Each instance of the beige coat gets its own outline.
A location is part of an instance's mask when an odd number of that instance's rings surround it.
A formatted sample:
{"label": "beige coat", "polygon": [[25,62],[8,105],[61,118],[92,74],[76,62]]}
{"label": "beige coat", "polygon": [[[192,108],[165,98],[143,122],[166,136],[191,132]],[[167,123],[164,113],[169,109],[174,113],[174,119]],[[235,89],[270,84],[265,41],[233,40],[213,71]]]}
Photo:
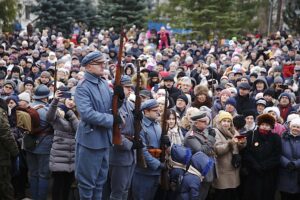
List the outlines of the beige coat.
{"label": "beige coat", "polygon": [[[236,188],[239,186],[240,182],[239,172],[240,168],[234,168],[231,163],[233,153],[237,153],[239,152],[239,148],[237,144],[230,144],[231,138],[225,137],[218,129],[214,129],[216,130],[216,137],[215,135],[216,142],[214,147],[217,155],[216,160],[216,174],[217,176],[213,182],[213,187],[217,189],[223,189]],[[236,131],[234,135],[238,135],[240,134]]]}

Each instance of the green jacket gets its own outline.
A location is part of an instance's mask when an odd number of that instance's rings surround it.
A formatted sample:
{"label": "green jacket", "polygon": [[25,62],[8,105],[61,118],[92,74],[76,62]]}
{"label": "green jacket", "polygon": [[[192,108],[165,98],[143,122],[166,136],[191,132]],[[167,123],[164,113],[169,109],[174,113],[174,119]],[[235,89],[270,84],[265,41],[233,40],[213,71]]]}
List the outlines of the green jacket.
{"label": "green jacket", "polygon": [[18,148],[13,136],[11,133],[9,125],[8,118],[6,111],[2,108],[0,106],[0,166],[10,166],[11,164],[11,157],[13,157],[17,156],[18,152]]}

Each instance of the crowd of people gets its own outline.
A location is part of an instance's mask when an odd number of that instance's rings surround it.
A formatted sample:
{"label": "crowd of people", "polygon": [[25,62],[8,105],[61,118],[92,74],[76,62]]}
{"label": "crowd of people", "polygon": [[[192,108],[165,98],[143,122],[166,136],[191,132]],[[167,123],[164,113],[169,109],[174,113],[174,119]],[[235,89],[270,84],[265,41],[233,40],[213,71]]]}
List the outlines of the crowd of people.
{"label": "crowd of people", "polygon": [[[134,26],[127,30],[123,45],[121,85],[116,85],[115,80],[121,36],[113,29],[97,31],[83,30],[76,24],[69,39],[55,29],[28,30],[0,35],[0,200],[31,198],[35,200],[47,200],[49,192],[50,177],[53,181],[51,194],[52,200],[65,200],[74,198],[74,189],[78,190],[80,199],[141,200],[164,199],[203,200],[207,199],[222,200],[274,200],[277,192],[283,200],[300,200],[300,39],[281,31],[265,37],[259,34],[249,34],[242,38],[233,38],[229,43],[225,40],[201,41],[191,40],[179,41],[162,26],[161,31],[139,29]],[[112,125],[117,124],[121,132],[121,144],[112,144]],[[113,94],[118,97],[118,114],[112,115]],[[147,166],[137,164],[137,150],[141,150]],[[141,123],[140,139],[134,138],[137,119]],[[162,187],[162,172],[168,172],[167,188]],[[140,111],[135,111],[135,100],[140,97],[142,102]],[[138,76],[140,70],[139,97],[135,95]]]}

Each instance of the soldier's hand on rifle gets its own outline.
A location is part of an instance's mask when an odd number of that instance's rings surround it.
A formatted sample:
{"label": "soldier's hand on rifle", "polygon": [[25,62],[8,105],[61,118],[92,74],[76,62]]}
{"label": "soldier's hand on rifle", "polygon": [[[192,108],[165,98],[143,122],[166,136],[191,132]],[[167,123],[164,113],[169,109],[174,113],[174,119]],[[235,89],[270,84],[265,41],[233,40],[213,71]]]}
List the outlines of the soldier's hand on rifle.
{"label": "soldier's hand on rifle", "polygon": [[166,170],[167,168],[167,167],[166,163],[162,162],[161,161],[160,166],[159,168],[163,170]]}
{"label": "soldier's hand on rifle", "polygon": [[162,144],[168,147],[171,146],[171,143],[168,135],[162,135],[161,138],[162,136],[161,140]]}
{"label": "soldier's hand on rifle", "polygon": [[141,139],[137,140],[133,140],[132,142],[133,142],[131,150],[132,149],[141,149],[145,146],[144,145]]}
{"label": "soldier's hand on rifle", "polygon": [[120,115],[115,115],[114,118],[114,123],[119,124],[117,125],[122,125],[123,123],[123,121]]}
{"label": "soldier's hand on rifle", "polygon": [[118,85],[114,87],[114,95],[117,95],[121,101],[122,100],[125,99],[125,94],[122,86],[120,85]]}
{"label": "soldier's hand on rifle", "polygon": [[143,112],[139,110],[139,111],[134,110],[133,112],[135,120],[141,121],[143,118]]}

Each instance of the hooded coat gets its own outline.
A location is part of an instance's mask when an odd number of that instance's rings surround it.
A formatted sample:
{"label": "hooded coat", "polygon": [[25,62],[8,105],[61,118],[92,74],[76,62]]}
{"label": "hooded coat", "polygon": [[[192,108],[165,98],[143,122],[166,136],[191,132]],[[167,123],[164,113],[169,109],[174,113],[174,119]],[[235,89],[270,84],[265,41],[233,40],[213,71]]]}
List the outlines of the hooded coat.
{"label": "hooded coat", "polygon": [[[299,182],[300,174],[300,136],[295,136],[297,137],[292,136],[289,132],[285,132],[282,136],[281,142],[282,146],[282,151],[280,159],[279,177],[278,180],[278,190],[283,192],[292,193],[300,193],[300,186]],[[292,160],[295,164],[297,169],[295,170],[288,170],[287,166],[289,162],[291,162]]]}

